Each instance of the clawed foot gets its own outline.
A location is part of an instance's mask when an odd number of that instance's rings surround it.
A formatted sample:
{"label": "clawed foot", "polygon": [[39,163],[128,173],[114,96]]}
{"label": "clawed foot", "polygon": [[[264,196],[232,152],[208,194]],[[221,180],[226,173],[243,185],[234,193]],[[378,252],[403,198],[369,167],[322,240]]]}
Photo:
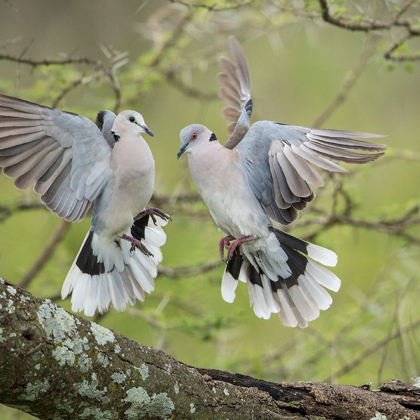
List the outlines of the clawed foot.
{"label": "clawed foot", "polygon": [[131,249],[130,247],[130,252],[132,252],[134,251],[136,247],[147,256],[149,256],[154,257],[154,256],[141,241],[140,241],[125,234],[124,234],[120,237],[125,240],[126,240],[132,244]]}
{"label": "clawed foot", "polygon": [[[232,258],[237,247],[239,246],[240,255],[243,255],[242,244],[256,239],[258,239],[251,235],[246,236],[236,239],[230,235],[221,239],[219,243],[219,252],[221,256],[222,260],[224,260],[224,248],[228,249],[227,260],[228,262]],[[229,242],[233,240],[232,244]]]}
{"label": "clawed foot", "polygon": [[134,219],[134,220],[138,220],[144,217],[149,215],[152,219],[154,224],[157,225],[156,221],[155,216],[158,216],[165,221],[167,221],[172,220],[170,216],[165,213],[161,210],[160,209],[151,207],[151,208],[146,209],[139,213]]}
{"label": "clawed foot", "polygon": [[225,248],[228,249],[230,244],[230,241],[235,239],[232,235],[228,235],[228,236],[221,238],[221,240],[219,242],[219,253],[222,261],[224,261],[224,250]]}

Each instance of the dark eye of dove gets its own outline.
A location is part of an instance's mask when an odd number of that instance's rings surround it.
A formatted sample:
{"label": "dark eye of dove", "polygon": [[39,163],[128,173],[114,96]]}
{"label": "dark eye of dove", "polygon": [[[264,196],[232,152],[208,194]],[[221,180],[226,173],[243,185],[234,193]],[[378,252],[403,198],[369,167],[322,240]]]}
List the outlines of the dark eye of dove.
{"label": "dark eye of dove", "polygon": [[135,121],[135,120],[134,116],[130,116],[129,119],[129,121],[134,123]]}

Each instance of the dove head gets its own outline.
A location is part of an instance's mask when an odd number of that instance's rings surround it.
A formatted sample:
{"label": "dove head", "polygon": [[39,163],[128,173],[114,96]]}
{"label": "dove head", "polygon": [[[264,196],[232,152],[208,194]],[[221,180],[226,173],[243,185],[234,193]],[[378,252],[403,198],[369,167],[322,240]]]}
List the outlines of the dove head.
{"label": "dove head", "polygon": [[214,133],[204,126],[199,124],[194,124],[188,126],[181,130],[180,134],[181,146],[177,156],[178,160],[183,153],[192,153],[208,144],[210,142],[218,140]]}
{"label": "dove head", "polygon": [[111,131],[115,138],[118,139],[122,136],[139,136],[143,133],[153,136],[152,132],[147,126],[144,121],[143,117],[139,112],[126,110],[118,114],[115,120]]}

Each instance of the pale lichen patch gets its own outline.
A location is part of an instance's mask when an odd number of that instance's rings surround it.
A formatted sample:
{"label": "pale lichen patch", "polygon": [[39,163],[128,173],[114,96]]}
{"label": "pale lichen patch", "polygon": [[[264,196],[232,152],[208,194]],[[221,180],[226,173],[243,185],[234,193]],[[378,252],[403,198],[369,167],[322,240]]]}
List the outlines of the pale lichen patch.
{"label": "pale lichen patch", "polygon": [[170,375],[172,372],[172,368],[171,364],[167,363],[166,365],[165,363],[165,370],[168,375]]}
{"label": "pale lichen patch", "polygon": [[387,417],[386,416],[381,414],[380,412],[376,412],[375,416],[370,419],[371,420],[387,420]]}
{"label": "pale lichen patch", "polygon": [[179,387],[178,383],[175,383],[174,388],[174,390],[175,394],[179,394]]}
{"label": "pale lichen patch", "polygon": [[109,410],[102,412],[99,408],[95,407],[88,407],[84,409],[84,411],[80,414],[80,418],[83,419],[88,418],[92,418],[96,420],[105,420],[110,419],[112,418],[112,414]]}
{"label": "pale lichen patch", "polygon": [[146,407],[150,402],[150,398],[146,390],[140,386],[136,388],[132,388],[127,391],[127,397],[123,399],[123,402],[131,404],[129,408],[125,411],[126,418],[130,420],[145,416],[147,414]]}
{"label": "pale lichen patch", "polygon": [[21,296],[20,294],[20,299],[22,303],[24,303],[30,301],[30,298],[22,294]]}
{"label": "pale lichen patch", "polygon": [[17,291],[15,288],[9,285],[9,286],[6,287],[6,289],[9,293],[13,295],[13,296],[16,295]]}
{"label": "pale lichen patch", "polygon": [[44,329],[47,335],[47,338],[52,338],[56,344],[63,342],[66,338],[66,334],[74,340],[74,336],[78,336],[75,318],[62,309],[53,304],[48,300],[40,306],[37,313],[38,319],[41,325]]}
{"label": "pale lichen patch", "polygon": [[225,387],[223,391],[226,396],[230,395],[229,394],[228,388],[227,390]]}
{"label": "pale lichen patch", "polygon": [[85,354],[81,354],[78,361],[78,365],[80,369],[83,373],[86,373],[91,369],[92,365],[92,361],[89,357],[89,356]]}
{"label": "pale lichen patch", "polygon": [[50,385],[47,379],[44,379],[44,381],[36,381],[33,383],[28,383],[28,384],[25,389],[25,394],[22,395],[22,398],[29,401],[34,401],[38,398],[39,394],[44,393],[50,388]]}
{"label": "pale lichen patch", "polygon": [[167,395],[166,393],[154,394],[151,398],[145,389],[141,387],[133,388],[127,391],[127,397],[122,401],[131,405],[125,412],[126,418],[129,420],[133,420],[147,415],[151,417],[155,417],[163,419],[168,418],[174,409],[174,405],[171,399]]}
{"label": "pale lichen patch", "polygon": [[124,382],[126,380],[127,376],[123,373],[116,372],[112,374],[111,377],[113,381],[114,382],[120,384]]}
{"label": "pale lichen patch", "polygon": [[167,393],[159,393],[158,395],[154,394],[151,399],[150,405],[147,411],[150,416],[165,419],[171,414],[175,407],[171,399],[167,395]]}
{"label": "pale lichen patch", "polygon": [[0,343],[6,341],[6,337],[5,339],[2,335],[3,331],[3,328],[0,328]]}
{"label": "pale lichen patch", "polygon": [[62,367],[66,365],[73,366],[75,362],[75,354],[73,351],[68,348],[64,346],[59,346],[51,352],[53,356],[57,361],[60,367]]}
{"label": "pale lichen patch", "polygon": [[134,369],[138,371],[142,377],[142,379],[143,381],[147,379],[149,375],[149,371],[147,365],[145,363],[141,363],[143,364],[139,367],[134,367]]}
{"label": "pale lichen patch", "polygon": [[98,353],[97,356],[98,361],[102,366],[106,368],[110,363],[108,356],[102,353]]}
{"label": "pale lichen patch", "polygon": [[114,342],[115,340],[114,334],[110,330],[95,323],[91,323],[91,330],[96,340],[99,345],[103,345],[107,343],[108,342]]}
{"label": "pale lichen patch", "polygon": [[194,403],[190,403],[190,413],[193,413],[191,414],[195,413],[196,409],[195,405]]}
{"label": "pale lichen patch", "polygon": [[7,306],[5,309],[9,314],[11,314],[15,312],[15,306],[12,304],[14,303],[12,299],[11,301],[9,298]]}
{"label": "pale lichen patch", "polygon": [[83,380],[83,382],[73,384],[74,389],[79,395],[84,396],[88,398],[95,399],[99,401],[108,402],[111,400],[105,395],[107,392],[107,388],[104,386],[103,390],[97,389],[99,383],[98,382],[97,377],[94,372],[91,377],[93,382],[89,383],[87,380]]}
{"label": "pale lichen patch", "polygon": [[5,284],[4,279],[0,278],[0,284]]}

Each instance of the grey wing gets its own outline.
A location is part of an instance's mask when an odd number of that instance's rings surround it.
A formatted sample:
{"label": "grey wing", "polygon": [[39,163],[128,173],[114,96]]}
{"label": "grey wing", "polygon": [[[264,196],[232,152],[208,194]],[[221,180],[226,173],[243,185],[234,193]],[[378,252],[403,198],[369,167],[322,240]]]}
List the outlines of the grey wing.
{"label": "grey wing", "polygon": [[112,129],[116,116],[114,112],[108,110],[104,110],[97,113],[96,124],[101,131],[103,136],[106,140],[111,148],[113,148],[115,144],[115,139],[113,134]]}
{"label": "grey wing", "polygon": [[335,130],[326,130],[284,125],[278,123],[263,121],[253,125],[237,148],[240,154],[240,164],[253,191],[268,215],[282,224],[289,224],[298,217],[298,211],[306,207],[308,202],[312,201],[315,196],[310,186],[324,186],[324,181],[313,165],[332,172],[348,172],[335,162],[341,162],[357,164],[362,164],[370,162],[383,155],[386,146],[382,144],[363,141],[354,138],[376,138],[384,136],[366,133]]}
{"label": "grey wing", "polygon": [[22,190],[34,185],[34,191],[41,196],[41,199],[50,210],[68,221],[77,221],[85,217],[92,203],[98,196],[108,181],[111,171],[109,164],[111,149],[95,124],[85,117],[49,108],[0,94],[0,166],[7,177],[16,178],[15,186]]}
{"label": "grey wing", "polygon": [[224,56],[219,59],[219,65],[222,71],[218,76],[220,88],[219,95],[228,105],[223,111],[223,115],[230,123],[228,128],[228,132],[231,136],[224,146],[232,150],[244,137],[249,129],[249,120],[252,110],[251,89],[251,85],[248,67],[243,51],[239,43],[235,37],[229,37],[229,44],[230,52],[234,62]]}

